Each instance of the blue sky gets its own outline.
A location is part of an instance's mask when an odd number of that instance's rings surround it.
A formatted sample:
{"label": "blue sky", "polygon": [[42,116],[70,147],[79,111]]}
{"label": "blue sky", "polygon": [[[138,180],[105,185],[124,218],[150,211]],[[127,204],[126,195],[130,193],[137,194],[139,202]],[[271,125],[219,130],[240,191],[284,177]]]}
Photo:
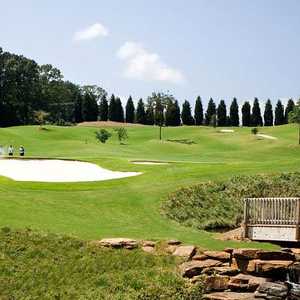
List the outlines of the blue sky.
{"label": "blue sky", "polygon": [[80,1],[36,0],[13,0],[7,1],[1,0],[0,46],[7,50],[33,58],[39,63],[49,63],[60,68],[67,79],[80,84],[97,84],[104,87],[109,93],[113,92],[122,97],[126,97],[130,94],[135,98],[148,96],[153,91],[169,91],[181,101],[187,99],[193,103],[197,95],[201,95],[205,104],[210,96],[217,101],[224,98],[228,103],[235,96],[240,102],[257,97],[263,102],[270,97],[274,102],[279,98],[300,97],[300,0],[191,0],[187,1],[177,0],[132,0],[128,1],[114,0],[107,1],[93,0]]}

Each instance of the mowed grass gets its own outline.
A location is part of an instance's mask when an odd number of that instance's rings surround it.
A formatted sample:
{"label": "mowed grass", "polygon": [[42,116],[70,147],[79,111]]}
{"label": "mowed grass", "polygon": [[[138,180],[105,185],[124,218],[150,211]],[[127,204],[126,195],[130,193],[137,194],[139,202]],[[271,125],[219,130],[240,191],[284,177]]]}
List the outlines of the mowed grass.
{"label": "mowed grass", "polygon": [[[180,187],[210,180],[220,180],[239,174],[271,173],[300,170],[300,148],[297,144],[297,128],[292,125],[261,129],[262,133],[277,136],[278,140],[258,139],[250,133],[250,128],[235,128],[235,133],[220,133],[218,129],[203,127],[191,127],[163,128],[164,141],[158,141],[158,127],[127,127],[129,138],[125,145],[120,145],[114,136],[107,144],[99,144],[95,138],[96,127],[60,127],[50,126],[44,131],[35,126],[15,127],[0,129],[0,144],[5,145],[13,144],[17,147],[21,144],[25,146],[27,157],[42,157],[76,159],[93,162],[111,170],[144,172],[141,176],[109,181],[84,183],[46,183],[16,182],[0,176],[0,226],[9,226],[13,228],[21,228],[28,227],[39,230],[75,235],[83,239],[99,239],[103,237],[128,237],[142,239],[166,239],[175,238],[188,243],[194,243],[208,249],[220,249],[226,246],[245,246],[245,243],[216,241],[214,234],[184,227],[162,216],[160,212],[161,203],[169,193]],[[168,165],[149,166],[132,164],[131,160],[155,160],[170,161]],[[189,139],[195,143],[190,145],[166,141],[171,140]],[[270,246],[260,244],[261,248]]]}

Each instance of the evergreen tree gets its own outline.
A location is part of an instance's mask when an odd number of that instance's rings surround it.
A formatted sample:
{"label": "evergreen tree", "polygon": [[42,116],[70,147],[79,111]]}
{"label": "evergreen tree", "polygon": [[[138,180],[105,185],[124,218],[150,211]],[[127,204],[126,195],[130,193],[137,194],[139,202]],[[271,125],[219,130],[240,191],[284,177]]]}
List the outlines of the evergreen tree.
{"label": "evergreen tree", "polygon": [[116,121],[119,122],[124,122],[124,112],[120,98],[116,98]]}
{"label": "evergreen tree", "polygon": [[84,96],[82,106],[82,113],[83,121],[97,121],[98,115],[98,105],[96,100],[94,96],[89,93],[86,93]]}
{"label": "evergreen tree", "polygon": [[275,112],[275,125],[281,125],[285,124],[284,108],[281,101],[279,99],[276,105]]}
{"label": "evergreen tree", "polygon": [[195,121],[195,125],[202,125],[203,123],[203,108],[202,101],[200,96],[198,96],[195,103],[194,117]]}
{"label": "evergreen tree", "polygon": [[144,103],[142,99],[141,98],[138,102],[137,106],[136,115],[136,122],[140,124],[146,124],[146,115]]}
{"label": "evergreen tree", "polygon": [[272,105],[270,99],[268,99],[265,106],[264,115],[264,126],[273,126],[273,110]]}
{"label": "evergreen tree", "polygon": [[154,123],[154,110],[152,105],[147,105],[146,112],[146,124],[149,125],[154,125],[155,121]]}
{"label": "evergreen tree", "polygon": [[174,101],[169,101],[169,103],[167,105],[165,118],[166,126],[180,126],[181,122],[180,115],[180,110],[177,99]]}
{"label": "evergreen tree", "polygon": [[212,98],[210,98],[207,109],[205,116],[205,125],[210,125],[211,117],[214,115],[216,115],[216,106]]}
{"label": "evergreen tree", "polygon": [[249,102],[247,101],[243,104],[242,109],[242,126],[247,126],[247,127],[251,126],[251,107]]}
{"label": "evergreen tree", "polygon": [[185,100],[182,106],[182,110],[181,117],[183,125],[194,125],[194,120],[191,113],[191,108],[190,103],[186,100]]}
{"label": "evergreen tree", "polygon": [[294,101],[292,100],[294,99],[289,99],[285,110],[285,123],[288,124],[289,120],[289,113],[292,112],[293,112],[295,105]]}
{"label": "evergreen tree", "polygon": [[251,118],[252,126],[262,126],[263,124],[261,113],[260,107],[259,105],[259,101],[256,97],[254,100],[252,111],[252,115]]}
{"label": "evergreen tree", "polygon": [[126,122],[129,123],[134,123],[135,111],[134,105],[131,95],[128,99],[126,106]]}
{"label": "evergreen tree", "polygon": [[227,124],[227,112],[226,105],[224,100],[221,100],[218,106],[217,111],[217,122],[218,126],[226,126]]}
{"label": "evergreen tree", "polygon": [[239,108],[236,97],[235,99],[234,97],[230,107],[230,125],[233,126],[238,127],[239,125]]}
{"label": "evergreen tree", "polygon": [[108,119],[111,121],[117,121],[117,117],[116,110],[117,110],[116,105],[116,100],[114,95],[113,93],[110,99],[108,111]]}
{"label": "evergreen tree", "polygon": [[108,102],[105,94],[104,94],[101,99],[100,101],[99,108],[99,117],[101,121],[107,121],[108,119]]}

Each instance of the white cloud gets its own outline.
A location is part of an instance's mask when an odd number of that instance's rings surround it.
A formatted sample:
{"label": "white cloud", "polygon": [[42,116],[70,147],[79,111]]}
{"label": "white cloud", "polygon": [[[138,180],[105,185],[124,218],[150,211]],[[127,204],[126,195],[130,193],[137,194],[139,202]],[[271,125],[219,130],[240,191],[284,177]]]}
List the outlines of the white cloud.
{"label": "white cloud", "polygon": [[74,34],[74,39],[75,41],[90,40],[94,39],[98,37],[105,37],[109,35],[109,31],[108,30],[105,26],[100,23],[96,23],[82,30],[78,31]]}
{"label": "white cloud", "polygon": [[155,53],[152,53],[147,50],[140,44],[133,42],[127,42],[121,46],[117,53],[117,55],[121,60],[125,61],[126,65],[124,73],[124,76],[128,78],[154,81],[161,81],[175,83],[181,83],[185,81],[185,79],[181,71],[170,67],[165,63],[161,59],[159,55]]}

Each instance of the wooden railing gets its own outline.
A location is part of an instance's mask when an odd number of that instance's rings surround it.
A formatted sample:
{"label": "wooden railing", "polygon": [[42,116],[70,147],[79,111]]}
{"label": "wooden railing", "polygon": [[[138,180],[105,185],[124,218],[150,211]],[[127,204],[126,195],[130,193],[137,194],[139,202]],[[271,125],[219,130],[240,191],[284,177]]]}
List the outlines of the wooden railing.
{"label": "wooden railing", "polygon": [[245,198],[244,201],[244,225],[300,225],[300,198]]}

